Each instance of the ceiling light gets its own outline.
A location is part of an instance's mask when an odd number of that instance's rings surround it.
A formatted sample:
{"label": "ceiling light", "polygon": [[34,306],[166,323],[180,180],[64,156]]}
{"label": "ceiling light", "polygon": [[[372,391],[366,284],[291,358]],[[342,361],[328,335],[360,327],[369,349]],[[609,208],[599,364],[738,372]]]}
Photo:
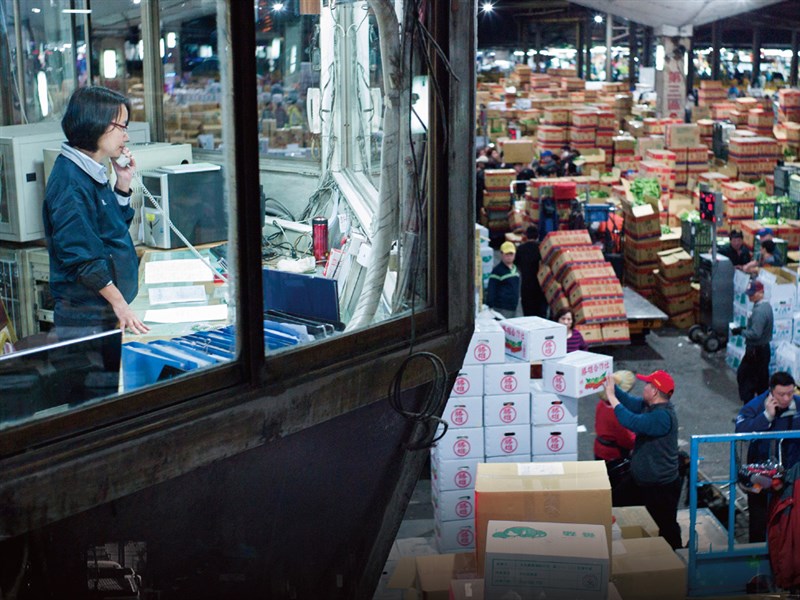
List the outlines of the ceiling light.
{"label": "ceiling light", "polygon": [[483,12],[486,13],[490,13],[493,11],[493,7],[494,5],[490,2],[484,2],[481,7]]}
{"label": "ceiling light", "polygon": [[31,10],[32,12],[37,14],[41,12],[41,9],[39,8],[32,8]]}
{"label": "ceiling light", "polygon": [[284,3],[280,2],[276,2],[273,6],[273,11],[278,12],[280,12],[284,10]]}
{"label": "ceiling light", "polygon": [[595,15],[594,18],[594,22],[598,24],[602,23],[603,21],[603,16],[599,15]]}
{"label": "ceiling light", "polygon": [[62,13],[67,14],[91,14],[91,9],[62,9]]}

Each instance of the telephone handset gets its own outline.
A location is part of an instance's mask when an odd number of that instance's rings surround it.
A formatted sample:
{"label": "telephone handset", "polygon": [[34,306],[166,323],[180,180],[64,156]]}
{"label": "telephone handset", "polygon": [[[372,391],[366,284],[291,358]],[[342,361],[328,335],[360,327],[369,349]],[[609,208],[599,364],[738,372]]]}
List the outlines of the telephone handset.
{"label": "telephone handset", "polygon": [[115,159],[115,161],[119,167],[123,168],[127,167],[130,163],[130,159],[127,155],[123,154],[119,154],[121,155]]}

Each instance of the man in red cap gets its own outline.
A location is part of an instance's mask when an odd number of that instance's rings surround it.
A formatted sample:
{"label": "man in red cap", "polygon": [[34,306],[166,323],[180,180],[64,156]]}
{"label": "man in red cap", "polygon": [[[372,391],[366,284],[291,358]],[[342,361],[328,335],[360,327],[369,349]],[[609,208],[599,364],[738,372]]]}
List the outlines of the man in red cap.
{"label": "man in red cap", "polygon": [[757,395],[767,390],[769,381],[769,366],[771,354],[770,344],[772,337],[774,317],[772,307],[764,298],[764,287],[761,281],[753,280],[745,292],[753,304],[752,312],[748,319],[746,328],[736,327],[731,329],[731,335],[742,335],[745,339],[745,352],[737,372],[737,380],[740,399],[744,405]]}
{"label": "man in red cap", "polygon": [[659,534],[675,549],[682,547],[680,527],[677,522],[677,508],[680,496],[682,481],[679,475],[678,423],[674,408],[670,400],[675,388],[673,377],[661,369],[647,375],[637,375],[638,379],[646,382],[641,399],[629,394],[616,386],[613,377],[607,378],[605,387],[606,395],[620,424],[637,434],[631,458],[632,494],[643,503],[659,528]]}

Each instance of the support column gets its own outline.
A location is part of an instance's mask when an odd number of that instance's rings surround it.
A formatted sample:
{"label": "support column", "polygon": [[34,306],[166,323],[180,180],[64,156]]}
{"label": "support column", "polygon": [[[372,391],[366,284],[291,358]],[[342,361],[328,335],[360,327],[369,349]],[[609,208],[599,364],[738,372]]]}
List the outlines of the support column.
{"label": "support column", "polygon": [[751,86],[760,86],[759,80],[761,73],[761,30],[759,27],[755,27],[753,31],[752,58],[753,69],[752,73]]}
{"label": "support column", "polygon": [[642,53],[642,66],[647,67],[652,67],[654,63],[653,54],[653,31],[651,27],[647,26],[644,29]]}
{"label": "support column", "polygon": [[541,26],[537,24],[536,26],[534,42],[534,49],[535,53],[533,58],[535,62],[536,67],[535,72],[539,72],[540,55],[542,48],[542,35]]}
{"label": "support column", "polygon": [[792,55],[790,65],[790,79],[789,83],[791,87],[796,87],[798,84],[798,50],[800,52],[798,30],[792,30],[791,39],[791,49]]}
{"label": "support column", "polygon": [[164,139],[165,124],[163,102],[163,88],[164,84],[163,67],[160,55],[160,42],[161,36],[159,15],[160,11],[160,0],[146,0],[142,5],[142,34],[143,46],[145,50],[143,60],[143,77],[145,101],[145,114],[150,126],[151,139],[158,140]]}
{"label": "support column", "polygon": [[635,89],[638,78],[638,62],[637,60],[639,56],[638,47],[638,28],[637,24],[633,22],[629,22],[629,63],[628,67],[629,75],[629,90],[633,91]]}
{"label": "support column", "polygon": [[686,86],[687,94],[693,90],[695,74],[696,71],[694,62],[695,58],[695,47],[693,37],[690,41],[690,45],[688,51],[687,69],[686,78]]}
{"label": "support column", "polygon": [[664,69],[656,74],[657,84],[656,88],[659,92],[659,115],[668,118],[684,118],[687,92],[686,75],[684,69],[684,59],[686,52],[690,46],[691,41],[689,37],[680,37],[676,35],[665,35],[660,38],[664,48]]}
{"label": "support column", "polygon": [[581,77],[583,72],[584,58],[584,44],[585,26],[583,22],[579,21],[576,24],[576,73],[578,77]]}
{"label": "support column", "polygon": [[719,21],[714,21],[712,24],[712,44],[711,63],[712,79],[716,81],[721,79],[720,66],[720,55],[722,39],[721,25]]}
{"label": "support column", "polygon": [[585,58],[584,63],[585,71],[585,75],[584,79],[589,82],[592,78],[591,66],[591,49],[593,42],[593,21],[590,16],[586,21],[585,26],[586,33],[585,36],[586,43],[585,50]]}
{"label": "support column", "polygon": [[608,82],[612,81],[612,56],[613,34],[613,17],[610,13],[606,13],[606,33],[605,37],[606,55],[605,71],[606,73],[606,81]]}

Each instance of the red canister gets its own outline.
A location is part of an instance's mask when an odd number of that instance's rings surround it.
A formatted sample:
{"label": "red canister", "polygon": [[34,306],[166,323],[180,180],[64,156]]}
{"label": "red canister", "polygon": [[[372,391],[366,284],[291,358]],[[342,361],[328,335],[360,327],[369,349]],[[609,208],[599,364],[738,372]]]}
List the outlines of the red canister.
{"label": "red canister", "polygon": [[314,217],[312,220],[312,233],[314,257],[317,262],[323,262],[327,259],[329,251],[328,248],[328,220],[324,217]]}

